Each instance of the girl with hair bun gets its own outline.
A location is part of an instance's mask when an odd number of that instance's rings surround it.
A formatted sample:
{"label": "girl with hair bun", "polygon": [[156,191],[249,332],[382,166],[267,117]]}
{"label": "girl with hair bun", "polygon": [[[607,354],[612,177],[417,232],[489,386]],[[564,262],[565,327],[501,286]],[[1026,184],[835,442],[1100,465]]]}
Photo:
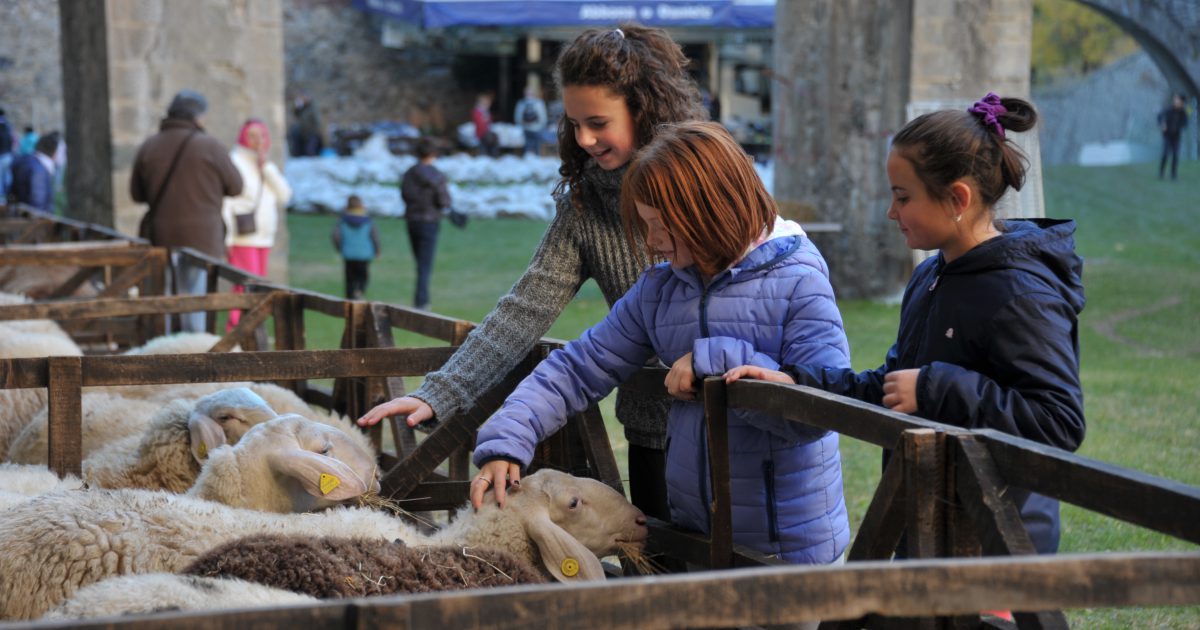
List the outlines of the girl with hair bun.
{"label": "girl with hair bun", "polygon": [[[1079,371],[1078,316],[1086,303],[1081,279],[1082,261],[1074,252],[1074,221],[1046,219],[997,220],[993,207],[1008,188],[1019,189],[1024,181],[1026,159],[1005,133],[1032,129],[1038,117],[1028,101],[989,94],[966,111],[944,110],[916,117],[895,136],[886,166],[893,196],[888,212],[912,249],[940,250],[915,269],[903,297],[898,337],[881,368],[860,372],[811,364],[790,365],[777,372],[747,365],[728,372],[727,382],[744,377],[809,385],[939,422],[973,429],[989,428],[1073,452],[1079,447],[1086,431]],[[1009,489],[1038,552],[1051,554],[1058,549],[1060,529],[1058,501],[1017,489]]]}

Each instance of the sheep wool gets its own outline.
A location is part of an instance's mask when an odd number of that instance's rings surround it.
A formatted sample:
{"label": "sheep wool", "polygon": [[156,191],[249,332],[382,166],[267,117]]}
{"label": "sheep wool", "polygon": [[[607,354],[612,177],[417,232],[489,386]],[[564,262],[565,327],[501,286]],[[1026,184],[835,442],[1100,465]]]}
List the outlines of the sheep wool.
{"label": "sheep wool", "polygon": [[[641,543],[647,536],[644,515],[615,490],[595,480],[578,478],[545,469],[523,479],[520,492],[513,492],[503,510],[490,501],[476,513],[465,507],[457,523],[430,537],[398,518],[374,509],[340,507],[316,513],[272,514],[159,491],[122,489],[47,493],[0,512],[0,619],[33,619],[72,596],[78,589],[108,577],[134,573],[177,572],[217,546],[248,536],[266,534],[311,536],[315,534],[393,541],[399,539],[411,546],[461,544],[509,551],[520,557],[533,546],[543,564],[561,566],[570,559],[579,561],[578,579],[549,571],[557,580],[605,579],[597,557],[613,553],[621,542]],[[217,450],[240,449],[259,443],[251,435],[287,417],[254,427],[237,446]],[[493,529],[520,530],[523,523],[524,531],[516,538],[495,539]],[[196,485],[205,484],[208,465]]]}
{"label": "sheep wool", "polygon": [[416,593],[546,582],[545,578],[534,566],[506,551],[463,546],[410,547],[398,541],[327,537],[263,535],[239,539],[207,552],[180,573],[198,576],[234,578],[321,598],[341,598],[406,593]]}
{"label": "sheep wool", "polygon": [[[6,458],[12,442],[41,409],[46,406],[47,394],[45,388],[31,388],[29,389],[0,389],[0,461]],[[82,352],[74,342],[54,334],[34,333],[24,333],[17,335],[0,335],[0,358],[8,359],[19,358],[37,358],[55,356],[82,356]]]}
{"label": "sheep wool", "polygon": [[75,490],[83,488],[83,481],[78,477],[70,475],[60,479],[58,475],[43,465],[25,465],[9,463],[0,463],[0,511],[28,500],[38,495],[59,490]]}
{"label": "sheep wool", "polygon": [[[81,420],[82,456],[86,458],[108,445],[128,437],[140,434],[147,427],[147,419],[157,412],[162,404],[152,401],[127,398],[104,391],[84,391],[81,397],[82,416]],[[44,405],[13,440],[8,453],[8,460],[15,463],[30,464],[48,464],[48,410]]]}
{"label": "sheep wool", "polygon": [[[83,478],[93,487],[165,489],[174,492],[184,492],[193,486],[201,470],[201,459],[207,456],[208,450],[224,444],[236,444],[250,428],[275,417],[275,412],[257,395],[245,388],[231,388],[208,395],[192,403],[177,399],[159,410],[142,433],[109,444],[83,461]],[[214,436],[201,448],[196,445],[200,435]]]}
{"label": "sheep wool", "polygon": [[317,599],[297,593],[233,579],[220,579],[162,573],[152,573],[111,578],[88,586],[78,591],[73,597],[50,610],[43,618],[48,620],[77,619],[92,617],[106,617],[172,611],[195,610],[209,610],[315,604]]}

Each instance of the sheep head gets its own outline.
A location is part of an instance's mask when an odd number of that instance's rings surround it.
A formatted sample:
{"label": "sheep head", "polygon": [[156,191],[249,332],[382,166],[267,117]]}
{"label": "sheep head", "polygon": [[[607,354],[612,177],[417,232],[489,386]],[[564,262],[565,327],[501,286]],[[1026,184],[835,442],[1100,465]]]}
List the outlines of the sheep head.
{"label": "sheep head", "polygon": [[373,454],[365,451],[338,429],[314,422],[295,414],[287,414],[252,427],[236,445],[222,447],[213,452],[189,494],[233,506],[273,512],[301,512],[322,509],[379,489],[377,465]]}
{"label": "sheep head", "polygon": [[598,480],[578,477],[550,469],[542,469],[524,478],[519,486],[512,488],[507,509],[521,515],[527,536],[537,545],[544,568],[559,581],[605,579],[598,557],[615,553],[620,543],[643,544],[648,534],[645,515],[622,495]]}
{"label": "sheep head", "polygon": [[206,395],[196,401],[188,421],[192,454],[198,462],[203,463],[209,452],[224,444],[236,444],[251,427],[276,417],[276,412],[257,394],[246,388],[231,388]]}

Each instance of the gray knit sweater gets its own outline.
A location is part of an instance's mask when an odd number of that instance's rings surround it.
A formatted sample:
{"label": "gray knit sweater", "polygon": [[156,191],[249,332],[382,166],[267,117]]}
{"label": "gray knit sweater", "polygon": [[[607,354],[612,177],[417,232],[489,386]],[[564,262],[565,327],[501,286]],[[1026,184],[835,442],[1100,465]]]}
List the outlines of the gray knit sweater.
{"label": "gray knit sweater", "polygon": [[[438,417],[445,418],[465,410],[516,366],[547,331],[586,280],[594,278],[610,308],[634,283],[643,270],[626,241],[619,210],[620,183],[626,168],[606,172],[590,162],[583,173],[583,211],[571,207],[569,193],[556,198],[557,211],[524,274],[440,370],[427,375],[423,385],[410,395],[427,402]],[[665,445],[665,424],[671,399],[618,390],[616,412],[630,444],[662,450]]]}

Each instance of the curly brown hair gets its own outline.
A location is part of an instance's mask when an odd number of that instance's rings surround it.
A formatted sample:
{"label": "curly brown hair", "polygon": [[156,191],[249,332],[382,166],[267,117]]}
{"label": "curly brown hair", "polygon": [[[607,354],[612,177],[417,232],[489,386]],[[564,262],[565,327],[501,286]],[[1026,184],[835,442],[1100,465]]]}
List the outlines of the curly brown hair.
{"label": "curly brown hair", "polygon": [[[695,82],[686,71],[689,61],[678,44],[663,30],[624,22],[618,29],[589,29],[580,34],[560,55],[556,63],[554,78],[560,95],[564,88],[574,86],[602,86],[623,97],[634,122],[635,146],[642,147],[654,137],[657,125],[690,120],[709,120]],[[561,179],[555,189],[556,194],[569,187],[573,206],[581,210],[581,175],[590,156],[577,144],[573,128],[565,117],[559,122],[558,135]]]}

